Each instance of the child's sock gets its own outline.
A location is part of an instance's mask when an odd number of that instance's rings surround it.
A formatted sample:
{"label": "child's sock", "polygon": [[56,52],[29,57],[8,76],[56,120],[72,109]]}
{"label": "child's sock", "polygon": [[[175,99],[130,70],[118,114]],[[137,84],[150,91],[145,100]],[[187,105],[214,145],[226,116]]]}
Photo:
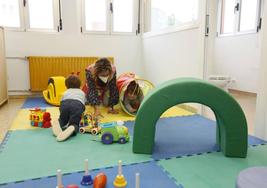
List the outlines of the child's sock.
{"label": "child's sock", "polygon": [[75,129],[75,127],[71,125],[69,127],[60,133],[59,133],[57,137],[57,141],[62,142],[60,141],[65,141],[67,139],[74,133]]}
{"label": "child's sock", "polygon": [[58,121],[53,121],[52,126],[52,131],[54,136],[58,136],[58,134],[62,132],[62,130]]}

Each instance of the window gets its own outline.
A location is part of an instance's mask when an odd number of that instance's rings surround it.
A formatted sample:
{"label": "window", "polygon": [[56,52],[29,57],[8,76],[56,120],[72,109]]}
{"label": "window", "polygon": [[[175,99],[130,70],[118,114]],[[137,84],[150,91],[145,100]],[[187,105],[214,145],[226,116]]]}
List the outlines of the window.
{"label": "window", "polygon": [[134,29],[135,29],[137,24],[135,22],[137,16],[136,11],[137,13],[136,6],[136,0],[83,0],[83,4],[82,6],[83,12],[83,19],[82,28],[86,28],[84,32],[97,33],[104,33],[108,34],[119,33],[126,33],[130,34],[134,33]]}
{"label": "window", "polygon": [[261,1],[259,0],[221,0],[221,17],[220,34],[224,34],[247,33],[256,32],[257,30],[257,26],[260,18],[260,9]]}
{"label": "window", "polygon": [[28,4],[29,20],[29,28],[36,29],[54,29],[54,19],[55,15],[53,3],[53,0],[28,0]]}
{"label": "window", "polygon": [[20,7],[19,0],[0,0],[0,25],[6,27],[17,27],[17,28],[21,27],[20,12],[21,11]]}
{"label": "window", "polygon": [[59,0],[0,0],[0,25],[3,25],[4,27],[21,29],[26,30],[40,30],[53,31],[57,30],[57,27],[59,23]]}
{"label": "window", "polygon": [[150,0],[150,6],[147,6],[149,10],[145,10],[150,13],[149,18],[150,16],[150,20],[148,20],[150,23],[149,31],[157,31],[179,26],[194,22],[198,19],[199,0],[163,0]]}
{"label": "window", "polygon": [[259,4],[258,0],[243,0],[241,5],[241,9],[240,26],[240,31],[246,31],[255,30],[257,26],[258,16],[259,18],[258,9],[259,9],[258,4]]}
{"label": "window", "polygon": [[235,22],[236,16],[234,10],[235,5],[236,5],[235,1],[231,0],[224,0],[222,11],[223,18],[222,23],[222,28],[221,28],[223,33],[233,33],[235,29]]}
{"label": "window", "polygon": [[133,32],[133,1],[131,0],[113,0],[113,31],[116,32]]}
{"label": "window", "polygon": [[105,0],[85,0],[85,17],[86,23],[85,21],[86,30],[91,31],[106,31],[107,29],[107,14],[106,16],[107,10],[106,12],[107,6],[107,1]]}

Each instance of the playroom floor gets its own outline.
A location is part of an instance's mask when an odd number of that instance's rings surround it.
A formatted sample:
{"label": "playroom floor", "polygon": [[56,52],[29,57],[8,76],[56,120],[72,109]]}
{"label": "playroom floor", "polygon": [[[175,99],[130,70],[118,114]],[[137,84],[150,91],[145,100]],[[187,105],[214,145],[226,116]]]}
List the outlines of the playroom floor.
{"label": "playroom floor", "polygon": [[[153,187],[158,188],[166,187],[171,188],[193,187],[202,188],[217,188],[233,187],[236,178],[239,172],[247,167],[267,165],[267,159],[263,157],[267,154],[267,142],[258,138],[248,135],[248,154],[247,158],[225,158],[216,144],[216,122],[197,114],[193,114],[188,111],[175,107],[174,111],[168,110],[166,114],[159,119],[157,126],[154,151],[152,155],[142,155],[133,153],[132,150],[133,143],[131,138],[129,143],[123,144],[104,145],[99,142],[99,137],[95,137],[91,135],[81,135],[69,140],[68,142],[58,143],[51,135],[51,130],[34,128],[28,125],[28,118],[29,108],[33,108],[37,106],[46,108],[51,114],[52,118],[58,117],[58,108],[48,106],[40,96],[35,98],[19,99],[10,99],[9,103],[0,108],[0,130],[2,142],[0,141],[0,187],[7,188],[24,188],[35,187],[44,188],[56,186],[56,178],[55,173],[58,168],[62,169],[64,184],[79,183],[83,172],[82,163],[83,159],[88,159],[90,168],[93,176],[100,171],[102,171],[109,176],[107,188],[113,187],[112,182],[115,177],[117,170],[117,161],[122,160],[124,164],[123,171],[126,178],[129,183],[129,187],[133,187],[134,183],[134,173],[141,172],[142,176],[141,186],[145,188]],[[244,110],[247,115],[249,124],[249,130],[253,129],[251,121],[254,120],[256,97],[233,93],[234,97],[239,101]],[[133,119],[123,119],[132,139],[133,133],[134,123]],[[122,111],[121,116],[116,118],[125,118]],[[68,163],[61,158],[64,157],[68,159]],[[218,169],[222,169],[216,173],[212,173]],[[76,151],[74,157],[71,151]],[[212,116],[212,112],[206,114]],[[111,119],[107,117],[107,120],[112,121]],[[108,161],[106,156],[109,156]]]}
{"label": "playroom floor", "polygon": [[20,109],[25,100],[26,99],[20,98],[16,99],[10,99],[7,103],[0,107],[0,144],[1,142],[5,136],[5,134],[6,134],[14,119],[15,116],[16,118],[17,113]]}
{"label": "playroom floor", "polygon": [[[18,111],[24,102],[26,100],[22,98],[11,98],[8,103],[0,107],[0,142],[2,141],[12,122]],[[249,134],[253,135],[253,128],[255,119],[256,103],[256,95],[235,91],[231,91],[231,93],[234,97],[240,104],[244,110],[247,118],[248,124]],[[213,112],[209,109],[206,110],[205,116],[211,119],[215,119],[214,116]]]}

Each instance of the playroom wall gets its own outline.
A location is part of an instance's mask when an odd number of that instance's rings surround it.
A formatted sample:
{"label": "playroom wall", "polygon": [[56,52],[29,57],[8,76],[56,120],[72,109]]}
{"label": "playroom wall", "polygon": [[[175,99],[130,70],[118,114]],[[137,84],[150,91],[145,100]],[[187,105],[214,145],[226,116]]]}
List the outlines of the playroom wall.
{"label": "playroom wall", "polygon": [[[146,77],[150,80],[157,85],[171,79],[182,77],[187,77],[204,78],[204,56],[205,24],[206,0],[204,1],[200,1],[199,10],[199,20],[194,26],[184,27],[175,31],[166,33],[156,33],[150,32],[143,35],[142,45],[143,49],[142,50],[143,64]],[[191,103],[184,106],[190,110],[201,112],[201,105]]]}
{"label": "playroom wall", "polygon": [[179,77],[190,77],[203,78],[204,48],[204,30],[205,2],[200,0],[200,15],[199,22],[195,26],[184,29],[179,30],[172,32],[160,34],[149,33],[145,33],[143,37],[143,51],[142,49],[143,63],[146,77],[154,83],[157,84],[161,83],[167,80]]}
{"label": "playroom wall", "polygon": [[260,72],[259,87],[259,91],[257,97],[256,119],[255,132],[255,136],[259,137],[263,139],[267,140],[267,87],[266,83],[267,77],[267,52],[266,54],[267,48],[267,3],[264,3],[264,10],[261,39],[262,40],[261,47],[261,57]]}
{"label": "playroom wall", "polygon": [[144,74],[141,67],[141,39],[139,36],[133,35],[128,36],[124,35],[111,36],[105,35],[96,35],[80,34],[80,7],[78,1],[68,0],[63,0],[62,6],[63,31],[59,33],[24,32],[14,31],[6,31],[6,52],[7,60],[8,82],[8,90],[17,90],[21,91],[25,90],[29,90],[30,86],[29,81],[29,71],[28,62],[22,57],[35,55],[36,56],[113,56],[115,59],[115,63],[117,67],[118,74],[125,72],[132,71],[136,72],[138,75],[143,76]]}
{"label": "playroom wall", "polygon": [[[214,45],[214,74],[218,74],[229,75],[233,78],[233,82],[230,86],[230,88],[234,89],[248,92],[257,93],[259,80],[258,79],[260,60],[260,37],[258,32],[253,34],[249,34],[233,36],[220,36],[215,38]],[[218,5],[218,2],[213,4],[213,9],[217,9]],[[218,22],[218,18],[215,19],[217,20],[215,23],[217,27]]]}
{"label": "playroom wall", "polygon": [[246,34],[248,35],[243,35],[231,37],[217,37],[215,40],[215,61],[214,68],[215,74],[221,74],[230,75],[234,81],[231,85],[230,88],[234,89],[248,92],[257,93],[258,87],[258,79],[260,59],[260,43],[259,34]]}

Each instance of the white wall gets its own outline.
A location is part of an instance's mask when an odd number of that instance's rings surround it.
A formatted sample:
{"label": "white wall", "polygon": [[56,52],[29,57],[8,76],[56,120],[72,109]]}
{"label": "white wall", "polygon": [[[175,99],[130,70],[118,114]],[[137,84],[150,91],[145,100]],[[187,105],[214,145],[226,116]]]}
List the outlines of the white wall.
{"label": "white wall", "polygon": [[260,59],[260,42],[258,34],[247,34],[249,35],[244,35],[229,37],[217,37],[215,41],[215,53],[214,60],[215,58],[214,73],[217,74],[224,74],[229,75],[235,80],[230,87],[238,90],[250,92],[257,93],[258,87],[258,79]]}
{"label": "white wall", "polygon": [[[260,41],[259,34],[250,34],[234,36],[214,37],[214,43],[212,47],[213,49],[214,57],[211,57],[213,62],[213,69],[212,74],[230,75],[234,81],[230,86],[230,88],[239,90],[249,92],[257,93],[258,87],[258,79],[260,59]],[[218,19],[218,0],[211,2],[212,16],[215,21],[212,22],[212,28],[217,31]]]}
{"label": "white wall", "polygon": [[199,68],[201,61],[199,58],[199,28],[195,28],[195,29],[177,32],[143,39],[143,61],[145,69],[145,73],[148,79],[152,81],[153,83],[158,84],[170,79],[173,79],[179,77],[201,77],[200,69]]}
{"label": "white wall", "polygon": [[203,78],[204,51],[204,28],[206,1],[200,1],[200,14],[199,23],[196,27],[189,29],[160,35],[145,37],[143,39],[143,61],[145,72],[146,77],[154,83],[158,84],[170,79],[181,77],[192,77]]}
{"label": "white wall", "polygon": [[[63,0],[62,5],[63,31],[59,33],[22,32],[6,31],[6,57],[22,57],[34,55],[47,56],[104,56],[113,56],[115,59],[115,63],[119,74],[123,72],[133,71],[142,76],[144,75],[141,65],[141,40],[139,36],[132,35],[130,36],[116,36],[94,35],[80,34],[80,7],[77,1],[69,0]],[[8,59],[7,63],[8,73],[8,86],[9,90],[29,90],[29,84],[28,63],[23,60]]]}
{"label": "white wall", "polygon": [[264,12],[262,28],[262,33],[261,54],[260,74],[259,89],[258,95],[257,98],[256,121],[255,130],[255,136],[262,138],[266,140],[267,140],[267,87],[266,83],[267,77],[267,52],[266,54],[267,48],[267,3],[265,3],[264,8]]}
{"label": "white wall", "polygon": [[7,59],[7,68],[8,90],[11,91],[22,91],[29,90],[30,86],[29,75],[29,66],[27,61],[22,59]]}

